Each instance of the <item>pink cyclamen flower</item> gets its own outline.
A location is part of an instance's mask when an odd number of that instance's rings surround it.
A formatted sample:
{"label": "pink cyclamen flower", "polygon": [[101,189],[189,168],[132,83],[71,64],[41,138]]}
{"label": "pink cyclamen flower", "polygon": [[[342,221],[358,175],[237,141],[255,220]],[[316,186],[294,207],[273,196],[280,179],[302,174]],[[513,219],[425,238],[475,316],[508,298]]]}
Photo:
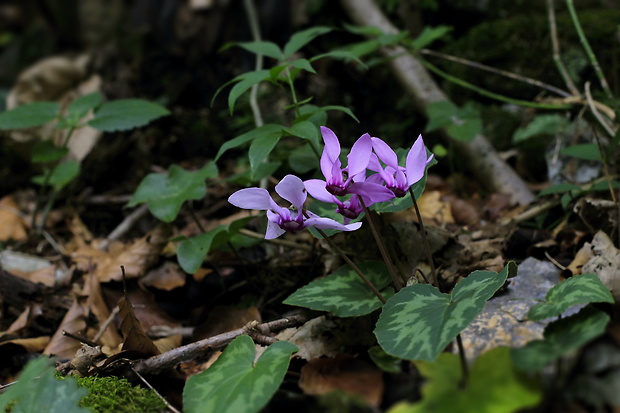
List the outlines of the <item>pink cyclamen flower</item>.
{"label": "pink cyclamen flower", "polygon": [[305,185],[308,191],[313,197],[326,202],[336,202],[325,196],[326,192],[335,196],[343,196],[349,194],[356,194],[362,196],[367,206],[377,202],[387,201],[395,196],[382,185],[377,183],[366,182],[366,169],[372,156],[373,143],[369,134],[362,135],[354,144],[348,156],[348,166],[343,169],[339,157],[341,150],[338,138],[332,130],[322,125],[321,131],[325,146],[320,161],[321,170],[326,180],[313,179],[305,181]]}
{"label": "pink cyclamen flower", "polygon": [[344,225],[328,218],[323,218],[309,211],[303,210],[307,195],[304,185],[301,179],[293,175],[287,175],[275,187],[276,192],[284,199],[292,203],[292,208],[280,207],[271,197],[266,189],[260,188],[250,188],[242,189],[232,194],[228,200],[231,204],[243,209],[266,210],[268,222],[265,239],[275,239],[287,231],[296,232],[308,227],[314,227],[320,229],[335,229],[345,231],[353,231],[360,227],[362,223],[356,223]]}
{"label": "pink cyclamen flower", "polygon": [[[386,187],[392,190],[396,197],[404,197],[411,186],[423,178],[427,165],[434,159],[432,154],[427,158],[426,153],[426,149],[421,135],[419,135],[409,152],[406,159],[405,167],[398,166],[398,158],[395,152],[382,139],[372,137],[372,143],[376,156],[371,157],[368,168],[377,172],[379,176],[385,183]],[[378,161],[377,157],[387,165],[384,169]]]}

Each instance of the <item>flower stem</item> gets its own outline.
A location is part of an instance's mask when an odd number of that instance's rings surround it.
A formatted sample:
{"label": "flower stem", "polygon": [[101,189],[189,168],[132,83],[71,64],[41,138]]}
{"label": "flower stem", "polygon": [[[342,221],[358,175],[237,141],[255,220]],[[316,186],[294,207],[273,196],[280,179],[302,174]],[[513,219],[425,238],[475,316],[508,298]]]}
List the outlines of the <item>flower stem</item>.
{"label": "flower stem", "polygon": [[469,370],[467,362],[465,355],[465,352],[460,332],[456,338],[456,340],[460,358],[462,371],[462,377],[460,385],[461,389],[465,387],[467,383],[469,375]]}
{"label": "flower stem", "polygon": [[392,260],[386,248],[382,238],[379,233],[377,226],[368,208],[365,204],[361,196],[358,195],[359,201],[363,208],[367,218],[371,231],[390,274],[392,278],[394,286],[396,291],[400,291],[405,285],[402,279],[397,272],[394,265]]}
{"label": "flower stem", "polygon": [[413,204],[418,220],[420,224],[420,230],[425,248],[427,252],[427,257],[431,270],[431,274],[434,286],[440,289],[439,284],[439,280],[436,271],[432,255],[425,228],[413,191],[410,186],[409,193],[412,199]]}
{"label": "flower stem", "polygon": [[374,285],[363,273],[356,264],[353,263],[343,250],[338,247],[321,229],[315,227],[315,228],[323,238],[336,253],[353,269],[362,280],[372,291],[383,304],[385,304],[386,300],[379,291]]}

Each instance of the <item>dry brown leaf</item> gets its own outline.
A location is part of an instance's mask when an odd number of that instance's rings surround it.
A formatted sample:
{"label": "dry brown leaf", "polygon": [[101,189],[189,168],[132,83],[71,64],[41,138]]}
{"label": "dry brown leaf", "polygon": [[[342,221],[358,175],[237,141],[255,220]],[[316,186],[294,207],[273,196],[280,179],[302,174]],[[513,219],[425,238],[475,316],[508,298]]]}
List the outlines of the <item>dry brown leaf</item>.
{"label": "dry brown leaf", "polygon": [[593,238],[592,242],[584,244],[584,248],[589,245],[591,249],[592,255],[588,262],[583,265],[582,269],[582,273],[595,273],[610,290],[616,301],[620,301],[620,250],[616,249],[612,241],[606,233],[602,231],[598,231]]}
{"label": "dry brown leaf", "polygon": [[450,210],[455,222],[460,225],[474,226],[480,224],[480,208],[479,208],[471,203],[456,197],[452,196],[447,199],[450,205]]}
{"label": "dry brown leaf", "polygon": [[9,195],[0,199],[0,241],[7,241],[11,239],[18,241],[25,240],[27,237],[26,228],[18,206],[14,199],[14,197]]}
{"label": "dry brown leaf", "polygon": [[577,252],[574,258],[570,264],[565,268],[571,271],[571,275],[576,275],[581,274],[583,266],[588,262],[592,255],[591,246],[590,244],[586,243],[587,245],[582,246]]}
{"label": "dry brown leaf", "polygon": [[12,273],[22,278],[36,283],[40,283],[49,287],[54,287],[56,280],[56,265],[51,265],[31,272],[26,272],[18,270],[13,269]]}
{"label": "dry brown leaf", "polygon": [[120,328],[124,338],[122,350],[125,351],[134,351],[146,358],[160,354],[160,352],[153,342],[146,334],[138,319],[136,318],[132,304],[131,304],[124,295],[119,301],[119,314],[121,318],[121,326]]}
{"label": "dry brown leaf", "polygon": [[167,260],[163,265],[149,271],[139,282],[144,286],[152,287],[161,290],[170,291],[176,288],[184,286],[186,282],[186,275],[176,263]]}
{"label": "dry brown leaf", "polygon": [[159,260],[161,252],[166,245],[171,234],[170,225],[160,224],[142,238],[138,239],[128,246],[118,242],[111,243],[108,252],[97,249],[95,241],[91,246],[80,247],[70,256],[82,271],[88,271],[95,267],[95,274],[100,282],[121,281],[122,277],[120,267],[124,265],[126,278],[135,278],[143,276],[150,267]]}
{"label": "dry brown leaf", "polygon": [[35,318],[43,314],[43,306],[39,303],[34,303],[34,304],[27,306],[24,310],[13,322],[9,327],[6,332],[7,333],[14,334],[27,327],[28,327]]}
{"label": "dry brown leaf", "polygon": [[342,390],[352,395],[361,396],[369,405],[378,406],[382,399],[384,387],[382,371],[370,363],[353,357],[349,355],[339,355],[335,358],[311,359],[301,370],[299,385],[305,394],[312,395],[321,395],[336,390]]}
{"label": "dry brown leaf", "polygon": [[196,327],[193,333],[193,339],[199,340],[237,329],[242,327],[252,321],[262,322],[259,310],[255,307],[251,307],[243,309],[234,307],[224,306],[218,306],[209,312],[206,322]]}
{"label": "dry brown leaf", "polygon": [[73,334],[82,334],[86,327],[85,317],[88,315],[88,307],[85,300],[76,297],[71,306],[65,315],[58,329],[54,334],[42,354],[50,355],[54,355],[60,358],[68,359],[72,359],[77,351],[81,348],[81,342],[63,335],[63,330]]}
{"label": "dry brown leaf", "polygon": [[40,353],[48,344],[50,340],[50,336],[39,336],[41,337],[26,338],[20,339],[16,339],[4,341],[0,344],[0,352],[2,352],[4,357],[6,355],[7,347],[11,345],[19,346],[26,350],[26,352],[31,353]]}
{"label": "dry brown leaf", "polygon": [[417,201],[420,213],[425,221],[427,220],[437,224],[454,223],[454,218],[451,211],[451,207],[449,203],[441,200],[441,195],[440,191],[430,191],[428,192],[424,192]]}
{"label": "dry brown leaf", "polygon": [[[104,325],[110,316],[110,312],[102,295],[100,284],[95,275],[91,273],[87,277],[83,292],[83,295],[87,296],[87,303],[88,307],[97,320],[99,328]],[[109,324],[101,336],[97,344],[108,347],[113,348],[117,347],[122,341],[122,339],[113,323],[109,323]]]}
{"label": "dry brown leaf", "polygon": [[156,346],[160,353],[164,353],[180,346],[182,342],[182,335],[174,335],[162,338],[161,338],[154,341],[155,346]]}

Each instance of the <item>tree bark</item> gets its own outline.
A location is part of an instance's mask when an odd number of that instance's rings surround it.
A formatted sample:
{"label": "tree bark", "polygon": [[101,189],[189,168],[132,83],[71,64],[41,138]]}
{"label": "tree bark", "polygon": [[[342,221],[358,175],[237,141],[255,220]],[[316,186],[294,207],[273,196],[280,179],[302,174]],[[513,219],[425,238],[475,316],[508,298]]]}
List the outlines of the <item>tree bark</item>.
{"label": "tree bark", "polygon": [[[524,181],[517,175],[515,171],[500,158],[495,150],[485,137],[479,133],[471,142],[463,142],[451,138],[445,130],[440,130],[440,136],[446,142],[452,139],[452,147],[457,151],[460,158],[464,160],[466,166],[489,191],[510,194],[513,203],[524,205],[533,202],[535,197]],[[415,107],[420,112],[427,116],[427,107],[430,103],[449,100],[420,62],[403,47],[398,46],[389,48],[383,47],[379,50],[383,55],[389,58],[389,62],[395,75],[412,99]],[[343,6],[355,24],[363,26],[375,26],[387,34],[395,34],[399,31],[386,17],[372,0],[340,0]]]}

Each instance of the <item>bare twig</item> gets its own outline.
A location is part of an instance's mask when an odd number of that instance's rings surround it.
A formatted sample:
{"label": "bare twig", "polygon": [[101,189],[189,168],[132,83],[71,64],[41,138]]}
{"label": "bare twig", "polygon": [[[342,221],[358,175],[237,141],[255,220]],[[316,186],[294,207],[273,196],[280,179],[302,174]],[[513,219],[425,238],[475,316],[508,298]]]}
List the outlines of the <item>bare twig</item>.
{"label": "bare twig", "polygon": [[277,328],[282,329],[302,324],[307,320],[302,316],[293,316],[290,317],[266,323],[260,324],[254,321],[241,328],[221,334],[180,347],[159,355],[140,361],[134,365],[134,370],[142,374],[156,374],[166,370],[172,368],[177,364],[186,361],[193,360],[202,356],[209,350],[223,347],[239,335],[249,334],[250,330],[257,329],[260,331],[273,331]]}
{"label": "bare twig", "polygon": [[569,74],[562,60],[561,61],[560,48],[558,38],[554,7],[554,0],[547,0],[547,7],[550,30],[550,34],[552,45],[553,55],[553,59],[556,65],[557,69],[569,90],[571,91],[572,95],[579,96],[580,94],[577,88]]}
{"label": "bare twig", "polygon": [[168,409],[174,413],[180,413],[182,412],[175,408],[160,394],[139,372],[132,368],[133,373],[135,373],[146,386],[155,393],[166,406]]}
{"label": "bare twig", "polygon": [[488,66],[483,64],[459,57],[453,56],[427,49],[421,49],[418,53],[428,55],[439,57],[443,59],[492,73],[506,77],[544,89],[564,97],[572,96],[571,94],[563,90],[535,79],[520,75],[510,72]]}
{"label": "bare twig", "polygon": [[143,204],[126,217],[108,236],[101,244],[98,249],[104,250],[108,247],[111,241],[116,240],[123,236],[126,233],[146,214],[148,210],[148,204]]}

